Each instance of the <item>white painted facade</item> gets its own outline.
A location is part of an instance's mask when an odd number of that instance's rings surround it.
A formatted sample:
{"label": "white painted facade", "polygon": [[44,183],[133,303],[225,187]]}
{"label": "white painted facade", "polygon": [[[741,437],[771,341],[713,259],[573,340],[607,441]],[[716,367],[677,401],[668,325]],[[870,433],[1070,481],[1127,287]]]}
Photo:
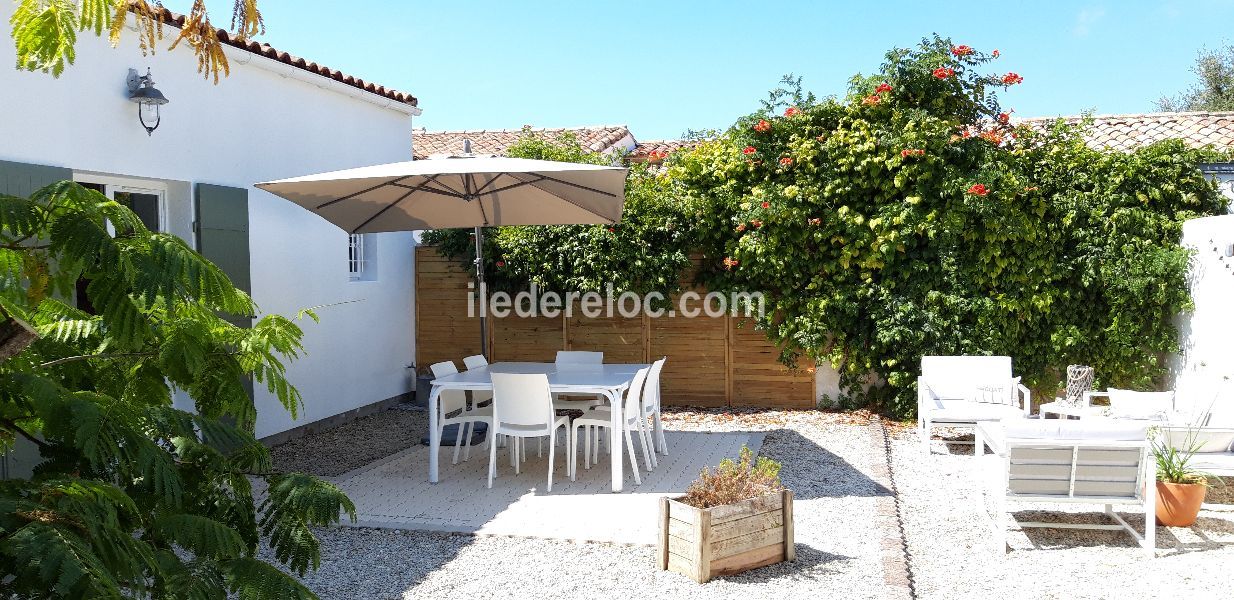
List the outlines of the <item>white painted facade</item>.
{"label": "white painted facade", "polygon": [[[1184,225],[1182,244],[1194,251],[1189,277],[1189,283],[1195,309],[1177,318],[1183,352],[1174,361],[1174,384],[1180,395],[1208,404],[1212,402],[1213,424],[1234,428],[1234,214],[1188,220]],[[1222,190],[1231,200],[1231,211],[1234,211],[1234,172],[1215,175]]]}
{"label": "white painted facade", "polygon": [[[412,123],[417,108],[225,45],[232,73],[216,85],[197,74],[194,54],[182,48],[170,53],[165,49],[176,30],[169,28],[155,55],[142,56],[131,29],[117,49],[87,32],[79,35],[76,61],[61,77],[16,71],[13,43],[0,44],[0,160],[72,168],[77,179],[105,176],[164,189],[166,230],[193,242],[194,183],[248,188],[252,294],[262,312],[294,316],[301,308],[337,304],[320,310],[321,324],[304,321],[306,355],[289,365],[289,378],[305,397],[302,413],[294,420],[261,385],[256,385],[257,435],[263,437],[403,394],[415,388],[407,367],[414,358],[413,238],[411,233],[374,234],[365,240],[378,272],[361,281],[351,281],[348,269],[348,235],[300,207],[252,187],[254,183],[312,173],[410,159]],[[126,74],[131,67],[144,74],[147,68],[170,103],[162,108],[162,124],[149,136],[137,121],[137,106],[127,99]],[[15,7],[0,2],[0,19],[7,22]]]}

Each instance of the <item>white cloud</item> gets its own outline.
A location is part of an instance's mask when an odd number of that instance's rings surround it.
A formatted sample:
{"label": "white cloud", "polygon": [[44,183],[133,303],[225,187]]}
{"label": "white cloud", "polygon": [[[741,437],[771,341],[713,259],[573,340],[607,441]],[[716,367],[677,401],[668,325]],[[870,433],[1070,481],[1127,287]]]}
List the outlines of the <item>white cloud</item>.
{"label": "white cloud", "polygon": [[1091,28],[1099,21],[1104,18],[1106,12],[1103,7],[1089,7],[1083,9],[1077,14],[1076,21],[1073,31],[1074,35],[1078,37],[1085,37],[1091,32]]}

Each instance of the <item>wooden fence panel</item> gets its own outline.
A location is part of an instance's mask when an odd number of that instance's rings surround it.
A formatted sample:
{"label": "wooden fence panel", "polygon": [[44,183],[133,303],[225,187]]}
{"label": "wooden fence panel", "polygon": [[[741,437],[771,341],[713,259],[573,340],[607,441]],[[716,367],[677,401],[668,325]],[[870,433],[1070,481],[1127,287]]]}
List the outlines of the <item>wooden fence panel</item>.
{"label": "wooden fence panel", "polygon": [[650,320],[650,360],[668,357],[661,375],[662,402],[667,405],[722,406],[727,405],[726,384],[727,371],[726,356],[727,340],[726,319],[701,317],[663,316]]}
{"label": "wooden fence panel", "polygon": [[551,362],[555,360],[556,352],[563,347],[563,317],[521,317],[513,316],[490,319],[491,329],[491,362]]}
{"label": "wooden fence panel", "polygon": [[456,260],[444,258],[433,248],[420,247],[416,252],[415,304],[416,318],[416,364],[421,372],[426,372],[429,365],[446,360],[454,360],[461,367],[462,357],[481,353],[479,320],[475,318],[468,318],[468,284],[472,279]]}
{"label": "wooden fence panel", "polygon": [[576,305],[573,316],[566,319],[566,335],[567,349],[580,350],[603,351],[605,362],[620,363],[638,363],[647,362],[645,343],[645,319],[641,317],[628,318],[619,316],[591,318],[581,315]]}
{"label": "wooden fence panel", "polygon": [[730,404],[741,406],[757,406],[795,408],[813,408],[815,404],[814,397],[814,371],[812,362],[800,360],[798,369],[792,371],[778,361],[780,349],[767,338],[763,331],[755,329],[751,321],[739,318],[729,318],[728,322],[729,328],[729,358]]}
{"label": "wooden fence panel", "polygon": [[[814,408],[813,363],[803,360],[799,370],[791,371],[778,362],[779,350],[750,322],[739,328],[740,319],[726,317],[684,316],[586,318],[576,305],[571,316],[523,318],[514,315],[489,319],[489,360],[549,362],[560,349],[604,351],[606,363],[642,363],[668,356],[662,376],[663,402],[668,405]],[[467,317],[470,275],[454,260],[442,258],[434,247],[419,247],[416,251],[416,334],[417,364],[423,369],[435,362],[452,359],[461,365],[462,357],[479,353],[479,318]]]}

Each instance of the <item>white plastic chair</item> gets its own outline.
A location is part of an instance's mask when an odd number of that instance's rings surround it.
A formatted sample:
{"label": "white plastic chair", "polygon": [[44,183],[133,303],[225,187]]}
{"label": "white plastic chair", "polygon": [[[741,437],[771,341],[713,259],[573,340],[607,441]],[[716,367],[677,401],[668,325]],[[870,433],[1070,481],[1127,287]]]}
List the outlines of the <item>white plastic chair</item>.
{"label": "white plastic chair", "polygon": [[[650,432],[656,452],[668,455],[667,446],[663,431],[661,415],[660,375],[668,357],[663,357],[653,363],[650,369],[644,389],[642,403],[644,419],[651,418],[651,427]],[[658,466],[658,461],[653,452],[652,461],[653,466]]]}
{"label": "white plastic chair", "polygon": [[599,365],[603,364],[604,353],[595,351],[567,351],[563,350],[556,353],[555,362],[558,365]]}
{"label": "white plastic chair", "polygon": [[[457,464],[460,450],[466,437],[466,452],[464,456],[465,461],[469,459],[471,440],[475,422],[485,422],[492,431],[492,407],[468,406],[465,391],[447,389],[440,392],[438,399],[438,408],[439,440],[447,424],[458,424],[453,460],[453,464]],[[434,377],[442,377],[458,373],[457,369],[452,361],[444,361],[429,366]],[[486,434],[486,444],[491,444],[492,434]],[[449,416],[457,411],[457,415]]]}
{"label": "white plastic chair", "polygon": [[[494,435],[503,435],[520,439],[530,437],[549,437],[549,460],[546,491],[551,491],[555,457],[556,432],[559,427],[566,429],[567,440],[569,435],[569,417],[555,415],[547,375],[535,374],[493,373],[491,377],[493,385],[493,416],[490,430]],[[496,472],[496,444],[489,443],[489,454],[488,487],[491,488]],[[522,443],[510,443],[511,458],[515,473],[519,473],[520,458]],[[572,466],[567,464],[567,471],[572,474]]]}
{"label": "white plastic chair", "polygon": [[[490,365],[484,355],[474,355],[463,358],[464,366],[469,370],[485,367]],[[471,392],[471,397],[474,405],[478,406],[482,404],[487,405],[491,400],[492,396],[492,392],[487,390],[475,390]]]}
{"label": "white plastic chair", "polygon": [[[558,369],[583,369],[602,366],[604,353],[592,351],[563,351],[557,351],[555,363]],[[570,400],[561,398],[558,394],[554,393],[554,409],[559,410],[583,410],[605,404],[604,399],[597,396],[593,399],[581,400]]]}
{"label": "white plastic chair", "polygon": [[[639,431],[645,463],[650,471],[652,467],[649,437],[646,431],[646,420],[642,417],[641,400],[642,392],[650,368],[644,368],[637,371],[621,405],[623,413],[623,434],[636,485],[642,485],[634,449],[631,431]],[[590,468],[592,455],[595,454],[598,462],[598,443],[594,443],[590,435],[592,431],[606,428],[611,430],[611,408],[603,407],[586,411],[583,415],[574,419],[570,426],[569,454],[571,480],[576,480],[579,428],[585,428],[583,438],[585,462],[585,468]],[[616,433],[609,431],[612,443],[621,443]]]}

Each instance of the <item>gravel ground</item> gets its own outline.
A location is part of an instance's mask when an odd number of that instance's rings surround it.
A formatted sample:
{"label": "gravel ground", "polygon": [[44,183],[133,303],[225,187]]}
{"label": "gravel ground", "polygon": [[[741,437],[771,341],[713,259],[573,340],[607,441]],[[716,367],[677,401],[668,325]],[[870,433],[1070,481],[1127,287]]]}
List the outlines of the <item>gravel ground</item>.
{"label": "gravel ground", "polygon": [[313,433],[273,447],[271,451],[276,468],[281,471],[301,471],[324,477],[338,476],[403,450],[419,442],[421,435],[427,431],[427,410],[401,403],[394,408],[358,419],[332,429]]}
{"label": "gravel ground", "polygon": [[[1162,598],[1167,597],[1230,598],[1230,573],[1221,566],[1234,562],[1234,508],[1203,512],[1195,528],[1157,528],[1157,556],[1150,560],[1125,532],[1044,529],[1008,530],[1009,553],[1005,556],[996,553],[990,537],[990,520],[978,512],[976,461],[968,447],[951,446],[951,454],[942,454],[944,446],[936,440],[932,457],[923,454],[915,431],[901,430],[893,442],[895,478],[902,501],[908,508],[905,521],[917,594],[928,599],[988,597],[1047,598]],[[1083,507],[1058,507],[1075,513],[1062,517],[1053,512],[1026,511],[1013,514],[1023,520],[1109,523],[1102,514]],[[1143,525],[1143,516],[1123,515],[1137,529]]]}
{"label": "gravel ground", "polygon": [[[304,582],[324,598],[369,599],[439,597],[581,597],[608,594],[623,598],[651,597],[712,598],[790,598],[805,597],[892,598],[884,584],[883,549],[892,530],[874,515],[878,503],[889,499],[887,489],[869,476],[882,459],[881,448],[875,444],[865,416],[802,412],[765,412],[673,411],[664,417],[669,430],[770,430],[761,453],[783,463],[782,481],[796,493],[794,503],[797,561],[715,580],[701,586],[677,574],[654,569],[654,548],[646,547],[340,527],[321,530],[322,560],[320,569],[305,576]],[[408,430],[423,430],[423,413],[398,409],[377,414],[339,429],[308,436],[274,449],[278,464],[326,475],[340,473],[406,446]]]}
{"label": "gravel ground", "polygon": [[[304,580],[324,598],[369,599],[437,597],[537,596],[571,598],[607,594],[619,597],[724,598],[890,598],[907,596],[894,580],[900,538],[885,513],[889,498],[886,479],[879,472],[884,452],[869,423],[869,415],[790,411],[671,410],[664,415],[667,428],[679,430],[767,430],[761,453],[783,463],[782,479],[795,493],[795,518],[798,561],[697,585],[682,576],[654,569],[652,547],[340,527],[321,530],[322,564]],[[1230,597],[1229,572],[1220,567],[1234,560],[1234,506],[1204,512],[1194,528],[1158,528],[1157,558],[1149,560],[1124,532],[1045,530],[1008,531],[1011,553],[999,556],[990,543],[989,520],[978,512],[976,463],[966,447],[953,446],[950,455],[935,441],[935,453],[926,459],[913,430],[892,425],[893,468],[901,500],[916,596],[927,599],[994,597],[1065,598]],[[308,436],[273,449],[278,467],[335,476],[416,443],[426,424],[425,412],[405,407],[380,413],[339,428]],[[1071,522],[1106,522],[1100,513],[1073,512],[1062,518]],[[1019,519],[1054,520],[1058,513],[1016,512]],[[1231,490],[1215,489],[1211,500],[1227,499]],[[1144,520],[1126,515],[1136,527]]]}

